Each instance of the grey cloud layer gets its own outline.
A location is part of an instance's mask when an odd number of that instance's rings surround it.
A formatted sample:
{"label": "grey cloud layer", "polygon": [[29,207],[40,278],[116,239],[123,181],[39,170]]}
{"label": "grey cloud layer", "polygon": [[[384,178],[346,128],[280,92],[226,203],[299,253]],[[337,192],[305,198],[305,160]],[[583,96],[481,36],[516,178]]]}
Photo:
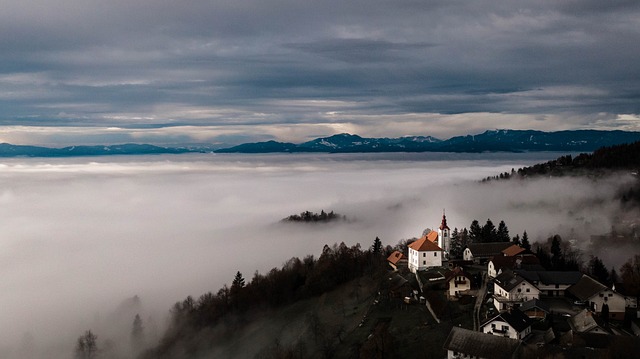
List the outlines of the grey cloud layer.
{"label": "grey cloud layer", "polygon": [[[0,21],[0,125],[90,126],[208,126],[345,123],[374,128],[386,120],[376,121],[376,116],[418,114],[425,133],[438,128],[429,115],[438,114],[496,113],[529,115],[529,121],[520,125],[536,128],[535,116],[561,116],[565,128],[594,127],[604,113],[608,119],[604,126],[617,127],[617,114],[640,114],[638,50],[640,7],[636,1],[616,1],[605,4],[596,1],[538,2],[514,3],[510,1],[312,1],[205,1],[169,2],[147,1],[70,1],[4,3]],[[329,109],[307,103],[295,107],[296,101],[342,101]]]}

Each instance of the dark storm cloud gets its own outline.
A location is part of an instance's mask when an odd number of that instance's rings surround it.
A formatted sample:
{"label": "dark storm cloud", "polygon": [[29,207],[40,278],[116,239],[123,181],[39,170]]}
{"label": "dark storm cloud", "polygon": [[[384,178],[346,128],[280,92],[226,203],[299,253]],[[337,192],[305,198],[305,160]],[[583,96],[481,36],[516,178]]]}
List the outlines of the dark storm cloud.
{"label": "dark storm cloud", "polygon": [[[538,117],[554,118],[554,128],[638,128],[640,71],[638,46],[640,5],[633,1],[582,1],[514,3],[510,1],[325,1],[306,3],[285,0],[156,2],[35,1],[5,4],[0,19],[0,122],[5,126],[55,126],[142,128],[149,126],[184,126],[182,135],[189,139],[200,128],[216,129],[222,126],[251,137],[251,129],[233,126],[264,125],[270,136],[283,139],[278,125],[313,124],[323,129],[297,128],[295,138],[303,139],[312,133],[331,134],[346,126],[365,135],[383,132],[381,125],[397,119],[399,124],[389,136],[420,132],[445,137],[464,132],[449,115],[523,115],[516,124],[506,118],[480,123],[477,128],[507,127],[553,129],[539,126]],[[406,114],[414,116],[411,125],[401,120]]]}

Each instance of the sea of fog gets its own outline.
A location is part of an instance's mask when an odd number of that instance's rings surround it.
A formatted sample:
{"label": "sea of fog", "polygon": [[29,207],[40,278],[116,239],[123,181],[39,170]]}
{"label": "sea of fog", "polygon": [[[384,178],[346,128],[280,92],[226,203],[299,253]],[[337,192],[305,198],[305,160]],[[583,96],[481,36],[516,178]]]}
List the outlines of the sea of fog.
{"label": "sea of fog", "polygon": [[[601,199],[616,188],[614,183],[595,184],[580,180],[523,181],[479,183],[482,178],[559,157],[560,153],[487,154],[425,154],[326,154],[248,155],[192,154],[183,155],[102,157],[59,159],[0,159],[0,357],[54,357],[53,352],[70,357],[76,338],[88,328],[112,345],[124,346],[133,319],[129,311],[120,322],[113,319],[129,302],[142,317],[149,332],[161,333],[172,304],[190,295],[196,297],[230,283],[237,270],[250,280],[256,270],[263,273],[294,256],[318,255],[324,245],[342,242],[369,247],[377,235],[385,245],[421,235],[425,228],[437,228],[445,208],[450,228],[468,227],[472,219],[506,221],[512,236],[526,230],[533,240],[564,230],[607,232],[611,207]],[[332,210],[351,219],[345,223],[317,225],[280,223],[281,218],[304,211]],[[135,295],[141,300],[132,304]]]}

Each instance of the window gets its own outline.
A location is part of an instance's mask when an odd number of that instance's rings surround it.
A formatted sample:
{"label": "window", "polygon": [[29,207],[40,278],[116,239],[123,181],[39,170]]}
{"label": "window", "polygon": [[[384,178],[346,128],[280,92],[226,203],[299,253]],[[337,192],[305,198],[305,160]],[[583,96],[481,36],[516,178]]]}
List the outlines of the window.
{"label": "window", "polygon": [[423,265],[426,265],[426,261],[423,261]]}
{"label": "window", "polygon": [[611,297],[612,297],[612,293],[609,293],[608,296]]}
{"label": "window", "polygon": [[437,257],[437,253],[439,252],[434,252],[434,257]]}
{"label": "window", "polygon": [[530,288],[526,288],[526,292],[529,293],[530,292]]}
{"label": "window", "polygon": [[517,291],[519,293],[522,291],[521,288],[518,288]]}
{"label": "window", "polygon": [[423,257],[426,257],[426,253],[423,253]]}

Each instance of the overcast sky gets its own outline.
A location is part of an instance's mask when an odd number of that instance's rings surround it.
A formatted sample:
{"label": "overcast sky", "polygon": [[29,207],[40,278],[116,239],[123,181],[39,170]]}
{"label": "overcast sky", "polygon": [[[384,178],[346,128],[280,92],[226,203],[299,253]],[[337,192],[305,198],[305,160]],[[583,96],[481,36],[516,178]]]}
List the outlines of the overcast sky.
{"label": "overcast sky", "polygon": [[314,1],[286,0],[127,0],[30,0],[16,1],[0,0],[0,142],[55,145],[127,142],[172,143],[204,142],[229,143],[271,139],[295,142],[346,131],[366,136],[432,135],[441,138],[499,128],[555,130],[584,128],[640,130],[640,2],[632,0],[503,1],[499,0],[336,0]]}

